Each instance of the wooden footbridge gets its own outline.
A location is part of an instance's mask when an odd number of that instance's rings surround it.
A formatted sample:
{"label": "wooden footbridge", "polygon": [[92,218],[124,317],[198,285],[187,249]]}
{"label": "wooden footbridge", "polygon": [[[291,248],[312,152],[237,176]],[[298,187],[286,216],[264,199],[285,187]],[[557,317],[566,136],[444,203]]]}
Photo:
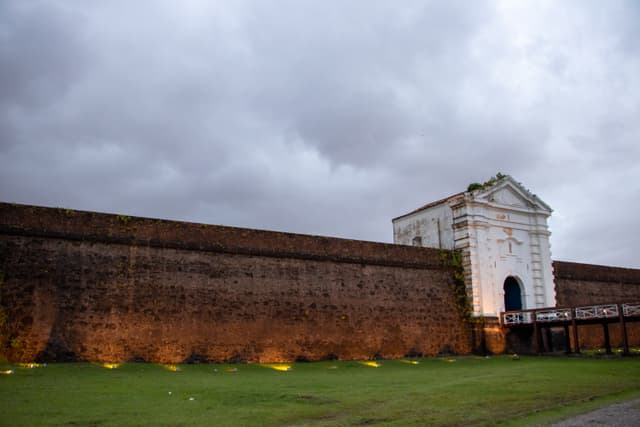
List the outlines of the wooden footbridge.
{"label": "wooden footbridge", "polygon": [[[567,353],[571,353],[571,337],[569,333],[570,325],[573,333],[573,352],[580,353],[579,335],[578,331],[580,325],[601,324],[603,328],[605,350],[608,354],[612,354],[609,333],[609,323],[621,323],[623,354],[629,354],[629,349],[626,323],[640,320],[640,303],[614,303],[595,305],[561,308],[542,308],[527,310],[508,311],[501,313],[500,319],[503,326],[509,328],[533,328],[534,342],[534,352],[539,353],[546,351],[553,351],[551,333],[551,328],[558,327],[564,327],[565,349]],[[542,333],[546,333],[546,341],[549,348],[545,348],[544,342],[542,338]]]}

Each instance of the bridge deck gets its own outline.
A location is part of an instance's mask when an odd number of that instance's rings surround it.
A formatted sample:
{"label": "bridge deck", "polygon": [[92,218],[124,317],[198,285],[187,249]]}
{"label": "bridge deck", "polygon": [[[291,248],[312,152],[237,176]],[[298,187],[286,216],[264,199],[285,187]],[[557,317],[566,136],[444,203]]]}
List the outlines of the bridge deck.
{"label": "bridge deck", "polygon": [[626,322],[635,321],[640,321],[640,303],[611,303],[594,305],[571,307],[550,307],[525,310],[509,311],[501,313],[500,320],[502,325],[508,328],[533,327],[535,335],[535,340],[534,344],[538,353],[543,346],[540,335],[540,329],[546,329],[548,334],[551,327],[562,326],[565,330],[565,339],[567,351],[570,352],[569,326],[572,326],[573,332],[574,349],[576,353],[580,352],[578,336],[578,325],[600,323],[604,329],[604,343],[607,353],[611,353],[608,324],[620,322],[622,326],[623,350],[625,354],[629,354],[626,326]]}

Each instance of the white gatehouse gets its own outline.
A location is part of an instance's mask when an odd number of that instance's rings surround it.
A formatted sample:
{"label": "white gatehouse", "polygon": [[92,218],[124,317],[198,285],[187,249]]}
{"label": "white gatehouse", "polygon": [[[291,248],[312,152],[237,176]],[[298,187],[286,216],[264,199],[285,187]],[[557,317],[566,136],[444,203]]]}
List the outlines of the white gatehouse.
{"label": "white gatehouse", "polygon": [[484,185],[474,184],[466,191],[426,205],[392,220],[394,233],[394,243],[461,251],[467,289],[472,301],[473,311],[475,316],[496,317],[505,310],[530,309],[555,306],[555,292],[547,220],[553,209],[511,177],[499,174]]}

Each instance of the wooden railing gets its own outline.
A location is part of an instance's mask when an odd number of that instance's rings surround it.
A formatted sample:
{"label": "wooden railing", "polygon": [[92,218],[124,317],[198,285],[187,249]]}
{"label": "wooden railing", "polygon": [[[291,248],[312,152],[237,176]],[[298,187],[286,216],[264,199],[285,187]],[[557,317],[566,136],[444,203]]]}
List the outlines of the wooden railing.
{"label": "wooden railing", "polygon": [[605,304],[564,308],[544,308],[503,312],[501,316],[501,321],[504,326],[509,326],[533,324],[534,322],[547,323],[562,323],[574,320],[603,320],[620,317],[620,311],[625,318],[640,317],[640,303],[625,303],[623,304]]}
{"label": "wooden railing", "polygon": [[[525,310],[509,311],[501,313],[500,319],[503,326],[509,328],[526,327],[533,328],[534,339],[533,344],[533,350],[537,353],[542,353],[547,346],[549,351],[553,350],[551,334],[551,329],[557,327],[564,327],[565,347],[567,353],[571,352],[571,345],[573,340],[574,352],[579,353],[580,349],[578,329],[580,325],[599,323],[603,326],[604,344],[607,353],[612,354],[608,324],[619,322],[621,326],[622,336],[623,354],[628,355],[629,349],[626,325],[627,321],[640,321],[640,303],[612,303],[574,307],[553,307]],[[541,331],[547,333],[546,346],[541,336]],[[573,332],[573,339],[571,339],[569,333],[570,328]]]}

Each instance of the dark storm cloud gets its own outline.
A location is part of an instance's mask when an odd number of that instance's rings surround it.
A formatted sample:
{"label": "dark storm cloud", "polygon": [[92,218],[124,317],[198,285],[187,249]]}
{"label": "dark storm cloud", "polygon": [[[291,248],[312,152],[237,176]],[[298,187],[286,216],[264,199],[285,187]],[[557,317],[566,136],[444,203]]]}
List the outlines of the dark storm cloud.
{"label": "dark storm cloud", "polygon": [[287,14],[276,8],[266,8],[254,11],[255,26],[250,26],[249,33],[261,69],[268,70],[269,77],[258,90],[261,113],[281,120],[307,144],[311,145],[330,161],[361,166],[378,162],[394,149],[395,143],[425,130],[423,126],[446,108],[447,98],[441,91],[446,87],[453,88],[456,76],[462,74],[469,37],[484,20],[484,4],[421,2],[405,9],[396,7],[386,2],[370,2],[365,9],[361,3],[334,4],[323,2],[308,2],[304,8],[285,7]]}
{"label": "dark storm cloud", "polygon": [[[511,174],[554,207],[552,250],[555,258],[638,266],[638,243],[631,235],[639,198],[640,124],[639,8],[635,2],[527,2],[355,1],[344,2],[282,1],[277,3],[184,1],[99,2],[43,1],[4,1],[0,6],[0,192],[1,200],[384,241],[391,240],[390,219],[431,200],[452,194],[499,171]],[[611,221],[611,206],[625,206]]]}

